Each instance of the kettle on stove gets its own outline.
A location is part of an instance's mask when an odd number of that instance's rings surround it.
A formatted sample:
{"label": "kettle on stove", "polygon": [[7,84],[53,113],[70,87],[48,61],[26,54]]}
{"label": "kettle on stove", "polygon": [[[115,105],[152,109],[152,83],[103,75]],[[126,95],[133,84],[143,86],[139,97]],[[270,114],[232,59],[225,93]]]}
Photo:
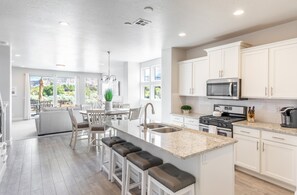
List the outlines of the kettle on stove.
{"label": "kettle on stove", "polygon": [[284,107],[280,110],[281,114],[281,125],[282,127],[297,128],[297,108],[291,107]]}

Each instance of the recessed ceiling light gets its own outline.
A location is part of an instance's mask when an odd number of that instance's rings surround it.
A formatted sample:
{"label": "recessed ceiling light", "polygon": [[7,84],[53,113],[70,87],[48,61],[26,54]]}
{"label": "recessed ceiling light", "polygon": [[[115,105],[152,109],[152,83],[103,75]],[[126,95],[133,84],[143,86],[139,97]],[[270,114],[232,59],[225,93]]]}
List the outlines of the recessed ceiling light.
{"label": "recessed ceiling light", "polygon": [[236,10],[233,14],[233,15],[238,16],[243,14],[244,12],[244,10],[238,9],[240,10]]}
{"label": "recessed ceiling light", "polygon": [[186,33],[182,32],[178,34],[180,37],[185,37],[186,35]]}
{"label": "recessed ceiling light", "polygon": [[15,54],[15,57],[20,57],[22,55],[18,54]]}
{"label": "recessed ceiling light", "polygon": [[64,21],[60,21],[59,24],[63,26],[68,26],[70,24]]}
{"label": "recessed ceiling light", "polygon": [[144,8],[145,12],[149,13],[153,12],[153,8],[149,6],[145,7]]}
{"label": "recessed ceiling light", "polygon": [[56,64],[57,67],[65,67],[67,65],[63,64]]}

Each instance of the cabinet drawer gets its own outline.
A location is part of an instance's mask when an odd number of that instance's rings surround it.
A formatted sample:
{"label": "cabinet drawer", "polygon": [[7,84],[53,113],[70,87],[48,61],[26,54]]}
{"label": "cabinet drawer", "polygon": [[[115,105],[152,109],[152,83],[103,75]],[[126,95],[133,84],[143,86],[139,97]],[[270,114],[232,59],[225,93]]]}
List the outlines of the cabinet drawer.
{"label": "cabinet drawer", "polygon": [[260,136],[260,130],[247,128],[243,127],[234,126],[233,128],[233,132],[236,134],[238,134],[252,137],[259,138]]}
{"label": "cabinet drawer", "polygon": [[185,127],[191,129],[195,130],[199,130],[199,125],[197,125],[185,124]]}
{"label": "cabinet drawer", "polygon": [[185,118],[185,124],[194,125],[199,126],[199,119],[189,118]]}
{"label": "cabinet drawer", "polygon": [[262,139],[270,141],[282,143],[292,145],[297,146],[297,140],[296,136],[294,136],[283,134],[272,132],[262,131]]}
{"label": "cabinet drawer", "polygon": [[183,120],[183,117],[175,116],[171,116],[171,121],[181,123],[185,122]]}

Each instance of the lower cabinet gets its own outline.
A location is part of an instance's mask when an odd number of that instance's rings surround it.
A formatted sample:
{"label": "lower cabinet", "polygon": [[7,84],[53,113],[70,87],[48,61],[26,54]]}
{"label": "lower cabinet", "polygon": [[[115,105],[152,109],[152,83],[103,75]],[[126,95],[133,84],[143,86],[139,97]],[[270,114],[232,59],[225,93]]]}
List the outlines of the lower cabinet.
{"label": "lower cabinet", "polygon": [[[240,167],[253,171],[271,178],[296,186],[297,164],[297,140],[296,136],[294,136],[261,130],[240,127],[234,126],[234,138],[239,141],[235,144],[235,164]],[[257,130],[259,136],[253,136]]]}
{"label": "lower cabinet", "polygon": [[259,139],[251,137],[235,134],[234,133],[234,138],[238,140],[238,143],[235,144],[235,165],[240,166],[253,171],[258,172],[260,171],[260,156],[259,143]]}
{"label": "lower cabinet", "polygon": [[176,125],[187,128],[197,130],[199,130],[199,119],[190,117],[186,117],[181,115],[182,116],[175,115],[171,115],[171,122],[175,125]]}

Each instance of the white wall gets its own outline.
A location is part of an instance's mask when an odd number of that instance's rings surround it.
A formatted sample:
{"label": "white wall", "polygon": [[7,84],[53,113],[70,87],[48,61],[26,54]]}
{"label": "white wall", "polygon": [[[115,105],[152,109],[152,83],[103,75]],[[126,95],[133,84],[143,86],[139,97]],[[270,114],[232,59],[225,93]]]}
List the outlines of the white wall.
{"label": "white wall", "polygon": [[139,88],[140,82],[140,64],[135,62],[128,62],[127,67],[127,82],[128,80],[127,87],[128,91],[127,96],[127,101],[131,106],[132,107],[137,107],[141,104],[140,101],[140,86]]}
{"label": "white wall", "polygon": [[10,140],[11,119],[11,112],[12,108],[11,99],[11,51],[10,46],[6,46],[0,45],[0,91],[4,104],[8,104],[7,111],[6,124],[6,128],[7,132],[5,140]]}
{"label": "white wall", "polygon": [[[280,121],[280,117],[279,108],[286,106],[297,106],[297,100],[278,100],[252,99],[244,101],[218,100],[213,100],[205,98],[199,97],[180,97],[180,100],[185,104],[192,105],[194,112],[205,114],[210,114],[213,109],[213,104],[228,104],[232,105],[255,106],[256,108],[256,121],[279,123]],[[203,47],[197,47],[187,50],[186,53],[187,59],[205,56],[207,55],[203,49],[224,44],[242,40],[255,46],[265,44],[297,37],[297,20],[295,21],[262,30],[222,41],[202,46]]]}
{"label": "white wall", "polygon": [[181,101],[178,94],[178,87],[179,75],[178,70],[179,72],[178,63],[180,61],[185,60],[186,55],[185,50],[181,49],[174,48],[170,48],[168,49],[163,49],[162,52],[162,105],[161,103],[162,111],[162,118],[161,118],[163,122],[170,122],[170,113],[175,112],[180,109],[181,103]]}

